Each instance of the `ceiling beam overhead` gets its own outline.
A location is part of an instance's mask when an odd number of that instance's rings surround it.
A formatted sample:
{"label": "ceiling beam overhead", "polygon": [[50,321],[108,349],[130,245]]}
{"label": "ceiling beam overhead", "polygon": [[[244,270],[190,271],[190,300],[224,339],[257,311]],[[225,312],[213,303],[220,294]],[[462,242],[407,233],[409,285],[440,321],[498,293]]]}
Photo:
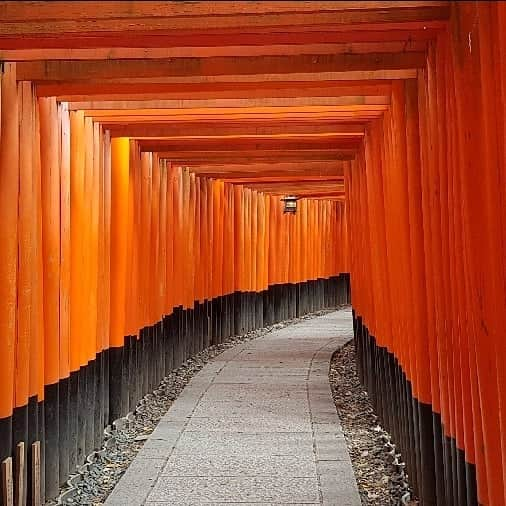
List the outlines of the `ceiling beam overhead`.
{"label": "ceiling beam overhead", "polygon": [[354,138],[350,139],[344,138],[314,138],[312,139],[272,139],[232,140],[224,141],[220,139],[209,142],[203,141],[182,142],[179,140],[140,140],[139,144],[141,151],[154,152],[169,152],[174,151],[179,152],[198,153],[203,151],[208,153],[219,152],[239,153],[249,151],[256,152],[260,152],[296,150],[303,152],[310,150],[357,150],[360,146],[361,138]]}
{"label": "ceiling beam overhead", "polygon": [[283,151],[275,150],[265,150],[249,151],[243,150],[239,152],[219,151],[204,151],[198,152],[176,151],[163,151],[157,152],[160,158],[164,158],[174,162],[178,162],[185,165],[191,165],[196,162],[207,164],[211,164],[213,162],[221,164],[226,163],[246,163],[262,161],[265,162],[288,161],[330,161],[349,160],[354,159],[356,153],[355,149],[316,150],[287,150]]}
{"label": "ceiling beam overhead", "polygon": [[189,100],[184,99],[162,100],[138,100],[75,102],[71,101],[68,105],[69,110],[113,110],[120,111],[124,110],[171,109],[225,108],[252,107],[292,107],[299,106],[303,107],[312,106],[383,105],[390,105],[390,96],[377,96],[355,95],[353,96],[323,97],[291,97],[273,98],[211,99]]}
{"label": "ceiling beam overhead", "polygon": [[194,146],[199,149],[203,146],[230,144],[254,144],[256,147],[260,143],[265,143],[274,144],[286,142],[301,141],[320,143],[328,143],[341,142],[345,143],[362,139],[364,135],[363,133],[337,133],[328,131],[319,133],[309,133],[303,132],[297,133],[291,132],[287,132],[265,135],[214,135],[200,136],[184,135],[167,137],[161,136],[162,137],[151,136],[147,137],[137,136],[126,136],[138,141],[140,144],[159,143]]}
{"label": "ceiling beam overhead", "polygon": [[[398,26],[394,29],[383,29],[381,25],[374,27],[368,26],[358,27],[352,31],[340,31],[323,27],[317,31],[305,31],[299,30],[295,42],[292,30],[287,30],[258,34],[249,31],[233,32],[222,31],[215,33],[209,31],[196,33],[137,33],[135,37],[124,33],[104,34],[67,34],[63,37],[29,35],[17,36],[10,36],[0,33],[0,50],[25,52],[30,50],[33,56],[38,49],[59,49],[65,51],[72,51],[71,56],[63,59],[74,59],[75,51],[108,48],[114,56],[116,50],[143,48],[149,53],[149,49],[186,48],[246,47],[253,48],[257,46],[263,47],[287,45],[336,44],[347,44],[373,42],[385,43],[392,42],[403,42],[407,48],[418,42],[426,42],[434,39],[440,29],[444,27],[444,22],[430,21],[421,26],[408,23]],[[44,59],[57,59],[50,57],[51,52]]]}
{"label": "ceiling beam overhead", "polygon": [[[255,173],[259,175],[256,176],[250,172],[243,173],[231,171],[229,172],[225,171],[215,172],[202,172],[191,167],[190,166],[190,171],[195,173],[197,176],[207,178],[224,180],[233,183],[241,183],[240,179],[246,179],[254,177],[279,177],[280,174],[287,174],[286,172],[267,171]],[[294,178],[303,178],[311,175],[314,172],[302,170],[303,171],[298,171],[288,172],[288,174],[292,174]],[[318,176],[321,177],[328,177],[326,176]]]}
{"label": "ceiling beam overhead", "polygon": [[222,178],[224,182],[239,184],[244,184],[255,185],[253,184],[276,183],[283,184],[288,183],[332,181],[340,183],[344,182],[344,176],[306,176],[302,175],[294,176],[261,176],[249,177]]}
{"label": "ceiling beam overhead", "polygon": [[356,122],[378,117],[387,109],[388,105],[351,105],[347,106],[321,106],[287,107],[214,108],[176,109],[114,110],[84,110],[85,115],[89,116],[98,121],[109,124],[139,123],[143,122],[150,123],[165,123],[183,121],[242,121],[246,122],[255,121],[272,121],[276,122],[297,121],[329,121],[336,120]]}
{"label": "ceiling beam overhead", "polygon": [[70,102],[83,101],[90,101],[157,100],[167,100],[176,99],[181,100],[204,99],[258,98],[303,97],[338,97],[358,95],[371,96],[389,96],[391,92],[391,82],[386,80],[358,81],[322,81],[318,82],[296,81],[257,82],[213,83],[188,83],[184,85],[171,83],[145,83],[141,84],[131,83],[100,84],[80,83],[59,83],[55,84],[41,83],[36,87],[37,96],[56,96],[58,100]]}
{"label": "ceiling beam overhead", "polygon": [[199,57],[203,58],[216,57],[273,56],[311,54],[359,54],[383,52],[414,52],[425,51],[427,47],[427,42],[423,40],[407,42],[403,40],[383,42],[367,42],[327,43],[260,45],[203,46],[163,47],[150,48],[140,47],[120,47],[112,49],[108,47],[86,48],[55,48],[1,49],[1,38],[0,40],[0,59],[12,61],[65,60],[116,60],[144,59],[183,58]]}
{"label": "ceiling beam overhead", "polygon": [[425,51],[393,53],[384,52],[364,54],[312,54],[281,56],[249,57],[249,56],[240,57],[180,58],[143,60],[87,60],[83,61],[65,60],[51,60],[23,62],[18,64],[17,73],[18,80],[46,81],[80,81],[92,79],[108,79],[169,76],[174,77],[209,76],[244,75],[270,74],[275,68],[275,74],[342,72],[417,69],[425,66]]}
{"label": "ceiling beam overhead", "polygon": [[117,1],[109,2],[80,0],[66,3],[60,2],[34,1],[23,3],[11,0],[0,3],[0,19],[9,23],[36,20],[40,22],[62,20],[99,20],[136,19],[140,17],[161,18],[179,18],[183,16],[193,18],[208,18],[212,16],[237,15],[256,15],[305,13],[313,15],[322,11],[329,13],[351,13],[358,14],[366,12],[395,11],[408,9],[416,12],[422,9],[436,9],[449,6],[447,1],[364,1],[360,2],[344,1],[297,1],[275,2],[243,2],[225,1],[217,3],[212,1],[192,2],[164,1],[123,2]]}
{"label": "ceiling beam overhead", "polygon": [[[330,190],[307,189],[301,188],[296,193],[299,198],[314,198],[343,197],[345,196],[345,192],[341,190],[334,191]],[[288,193],[294,193],[289,190],[281,188],[274,188],[270,189],[263,190],[263,193],[268,193],[274,195],[284,196]]]}
{"label": "ceiling beam overhead", "polygon": [[[57,34],[116,34],[124,32],[131,34],[157,32],[161,34],[208,31],[215,32],[226,30],[240,32],[247,30],[254,33],[278,32],[281,28],[295,32],[305,30],[332,29],[349,31],[366,26],[375,28],[379,25],[393,26],[409,23],[422,26],[427,23],[448,20],[450,9],[449,2],[418,3],[398,2],[381,2],[358,8],[350,2],[321,3],[317,2],[300,2],[310,8],[303,9],[294,2],[287,2],[286,6],[282,7],[283,2],[235,2],[225,2],[230,8],[216,6],[217,2],[199,2],[184,4],[180,2],[168,2],[157,5],[147,2],[128,3],[122,8],[129,11],[114,15],[114,8],[108,7],[109,2],[74,2],[64,5],[59,2],[34,2],[38,9],[33,9],[34,1],[16,9],[17,2],[1,2],[0,19],[5,20],[0,27],[0,35],[6,36],[35,35],[42,37]],[[122,2],[110,2],[117,5]]]}
{"label": "ceiling beam overhead", "polygon": [[303,191],[324,192],[324,191],[335,192],[344,192],[344,183],[332,181],[327,183],[320,183],[301,181],[293,183],[281,182],[243,183],[245,182],[235,183],[236,184],[241,184],[259,191],[268,192],[273,191],[287,193],[295,193]]}
{"label": "ceiling beam overhead", "polygon": [[364,137],[364,125],[357,123],[341,123],[333,122],[313,124],[300,124],[289,122],[281,122],[273,124],[250,124],[227,122],[223,121],[219,123],[207,123],[201,122],[197,124],[182,121],[177,124],[135,124],[113,125],[103,122],[104,128],[109,129],[112,137],[154,138],[167,137],[171,138],[218,137],[238,136],[247,137],[271,137],[281,135],[301,136],[312,135],[323,135],[351,137]]}
{"label": "ceiling beam overhead", "polygon": [[[342,71],[277,73],[274,68],[271,73],[253,74],[202,75],[185,76],[169,75],[158,77],[137,77],[104,78],[99,77],[86,79],[82,78],[76,80],[77,75],[68,79],[52,79],[48,76],[42,80],[33,80],[38,85],[55,85],[63,87],[69,85],[92,85],[97,86],[136,85],[138,90],[147,85],[157,86],[170,84],[174,85],[205,84],[222,84],[253,83],[262,86],[269,82],[271,87],[276,82],[304,83],[308,85],[324,82],[342,82],[346,83],[360,81],[375,81],[382,80],[388,82],[401,79],[413,79],[417,77],[417,68],[407,68],[399,70],[372,70]],[[25,62],[18,64],[27,66]],[[28,62],[40,64],[42,62]]]}
{"label": "ceiling beam overhead", "polygon": [[277,161],[268,163],[264,162],[254,161],[238,163],[239,162],[220,163],[211,161],[201,162],[193,161],[187,164],[190,170],[204,176],[220,178],[231,177],[243,178],[260,177],[297,177],[301,176],[305,177],[309,176],[324,177],[328,176],[333,177],[344,177],[344,164],[349,162],[343,162],[334,160],[318,161],[305,160],[301,161]]}
{"label": "ceiling beam overhead", "polygon": [[[309,87],[307,82],[267,83],[234,83],[203,83],[189,83],[184,86],[171,84],[119,84],[114,85],[80,84],[40,84],[36,88],[38,97],[55,96],[58,101],[71,102],[97,102],[139,101],[186,100],[263,99],[318,97],[331,97],[335,98],[353,96],[382,97],[389,96],[391,92],[391,84],[387,81],[362,82],[357,82],[335,81],[316,83]],[[201,89],[191,89],[197,87]]]}

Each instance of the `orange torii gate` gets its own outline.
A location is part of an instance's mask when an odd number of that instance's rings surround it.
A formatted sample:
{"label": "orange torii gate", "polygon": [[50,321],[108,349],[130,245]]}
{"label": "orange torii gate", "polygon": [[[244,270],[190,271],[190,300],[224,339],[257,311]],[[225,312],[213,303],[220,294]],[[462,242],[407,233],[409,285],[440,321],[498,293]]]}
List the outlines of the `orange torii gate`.
{"label": "orange torii gate", "polygon": [[[0,462],[15,456],[18,443],[42,445],[41,491],[27,474],[14,477],[31,499],[56,497],[60,485],[101,441],[104,426],[127,413],[169,371],[200,350],[229,336],[348,300],[350,275],[357,350],[362,378],[383,421],[405,454],[413,487],[423,505],[501,505],[505,503],[506,444],[505,440],[503,315],[506,307],[504,153],[506,14],[505,2],[402,1],[398,2],[0,2],[0,377]],[[296,215],[284,214],[280,197],[293,193],[300,198]]]}

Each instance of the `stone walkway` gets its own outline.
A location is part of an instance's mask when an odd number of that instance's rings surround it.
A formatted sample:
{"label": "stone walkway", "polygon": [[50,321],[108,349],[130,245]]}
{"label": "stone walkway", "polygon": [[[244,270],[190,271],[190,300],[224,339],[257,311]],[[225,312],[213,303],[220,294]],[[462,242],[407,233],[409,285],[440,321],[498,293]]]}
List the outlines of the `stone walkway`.
{"label": "stone walkway", "polygon": [[162,505],[301,504],[319,504],[339,506],[360,506],[360,500],[345,441],[332,399],[328,379],[329,363],[332,353],[352,337],[351,310],[341,310],[278,330],[258,339],[237,346],[218,356],[194,377],[161,421],[105,503],[110,506]]}

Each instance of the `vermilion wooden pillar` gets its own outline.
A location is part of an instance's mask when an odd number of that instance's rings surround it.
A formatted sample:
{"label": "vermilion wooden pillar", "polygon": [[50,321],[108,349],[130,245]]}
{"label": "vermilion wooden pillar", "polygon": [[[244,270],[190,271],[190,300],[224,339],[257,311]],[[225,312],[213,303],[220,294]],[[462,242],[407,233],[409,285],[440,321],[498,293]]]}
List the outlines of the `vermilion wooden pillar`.
{"label": "vermilion wooden pillar", "polygon": [[128,250],[127,245],[128,234],[130,170],[129,161],[130,146],[128,138],[114,138],[111,142],[111,250],[110,276],[111,274],[110,291],[109,364],[110,370],[109,417],[111,421],[116,420],[124,413],[124,390],[127,386],[123,384],[122,371],[123,347],[125,334],[127,269]]}
{"label": "vermilion wooden pillar", "polygon": [[[19,210],[18,233],[18,285],[17,308],[17,335],[14,360],[16,365],[15,370],[14,406],[13,419],[13,446],[16,447],[21,442],[27,442],[38,431],[34,421],[36,410],[36,399],[29,410],[30,386],[30,367],[36,367],[37,358],[32,349],[32,326],[36,313],[32,304],[33,298],[32,289],[37,267],[35,252],[35,233],[34,220],[38,213],[37,200],[35,196],[36,188],[33,182],[34,177],[32,136],[34,132],[34,97],[31,83],[22,81],[18,85],[19,141],[22,148],[19,154]],[[25,472],[23,479],[25,486],[27,476]],[[27,454],[25,450],[25,459]]]}
{"label": "vermilion wooden pillar", "polygon": [[60,172],[57,106],[55,98],[39,98],[41,166],[42,180],[42,237],[44,268],[44,359],[46,444],[45,459],[46,479],[45,484],[47,497],[53,497],[57,494],[59,487],[59,410],[60,348],[60,316],[59,311],[60,281]]}
{"label": "vermilion wooden pillar", "polygon": [[59,301],[60,365],[59,404],[59,418],[60,440],[59,480],[61,484],[66,480],[70,472],[68,449],[70,445],[69,436],[70,427],[69,420],[71,416],[69,412],[70,378],[71,365],[70,360],[70,342],[71,332],[70,322],[71,270],[71,213],[70,209],[71,191],[70,154],[70,115],[66,104],[59,104],[58,114],[60,129],[59,147],[60,155],[60,282]]}
{"label": "vermilion wooden pillar", "polygon": [[[413,80],[405,83],[406,101],[407,180],[409,203],[411,274],[413,290],[413,320],[414,348],[417,363],[416,370],[416,387],[414,391],[417,401],[420,452],[419,471],[419,484],[420,494],[430,503],[435,503],[436,499],[435,490],[435,468],[433,442],[431,376],[430,371],[435,368],[431,361],[429,346],[426,338],[427,334],[427,313],[423,240],[422,189],[422,181],[420,159],[420,150],[417,82]],[[428,363],[429,367],[423,365]]]}
{"label": "vermilion wooden pillar", "polygon": [[0,262],[0,295],[3,302],[0,307],[0,332],[3,336],[0,342],[1,353],[4,358],[4,365],[0,370],[0,461],[12,454],[12,417],[14,386],[14,350],[16,339],[16,320],[18,253],[18,202],[19,180],[19,141],[18,104],[16,80],[16,65],[11,63],[3,63],[1,70],[1,111],[0,124],[2,139],[0,146],[0,214],[2,225],[0,229],[0,241],[3,246],[2,262]]}

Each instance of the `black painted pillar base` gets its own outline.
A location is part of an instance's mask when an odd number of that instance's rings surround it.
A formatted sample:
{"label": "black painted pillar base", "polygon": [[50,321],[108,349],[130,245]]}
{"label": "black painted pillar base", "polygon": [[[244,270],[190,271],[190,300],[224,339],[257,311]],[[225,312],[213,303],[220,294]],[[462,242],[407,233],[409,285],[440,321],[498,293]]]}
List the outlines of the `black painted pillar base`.
{"label": "black painted pillar base", "polygon": [[46,444],[45,453],[45,489],[47,497],[54,497],[58,494],[59,488],[59,415],[58,407],[59,405],[59,385],[56,383],[45,387],[44,397],[45,433],[45,440]]}
{"label": "black painted pillar base", "polygon": [[[26,467],[27,471],[26,488],[27,505],[32,503],[33,492],[32,488],[31,475],[28,470],[31,470],[33,465],[32,458],[32,452],[31,450],[32,444],[39,440],[40,433],[39,432],[39,409],[37,396],[33,396],[29,398],[27,408],[27,420],[28,426],[26,444]],[[67,449],[67,458],[68,456],[69,449]]]}
{"label": "black painted pillar base", "polygon": [[[123,348],[109,348],[109,365],[110,371],[109,390],[109,424],[123,415],[125,407],[122,402],[122,375],[123,353]],[[71,391],[71,400],[76,393],[77,387],[76,389]]]}
{"label": "black painted pillar base", "polygon": [[69,433],[70,427],[69,406],[70,384],[70,378],[60,379],[59,388],[59,485],[61,486],[66,480],[69,474]]}
{"label": "black painted pillar base", "polygon": [[0,418],[0,462],[11,456],[13,452],[12,443],[12,416],[7,416],[9,417]]}
{"label": "black painted pillar base", "polygon": [[[13,452],[16,452],[16,448],[19,443],[23,442],[25,443],[24,458],[26,463],[27,457],[27,445],[26,445],[28,438],[28,403],[27,405],[15,408],[12,417],[12,435],[13,439],[12,444]],[[25,465],[23,476],[23,481],[26,490],[27,478],[27,466]]]}
{"label": "black painted pillar base", "polygon": [[[384,427],[390,432],[406,463],[412,487],[420,499],[420,504],[424,506],[477,506],[475,466],[465,461],[465,452],[457,448],[455,439],[446,435],[439,414],[433,412],[431,406],[420,402],[414,397],[411,383],[406,376],[397,358],[386,349],[377,345],[374,336],[370,335],[361,317],[353,311],[353,323],[358,375],[362,384],[366,387],[372,404]],[[349,279],[345,278],[345,293],[349,295]]]}

